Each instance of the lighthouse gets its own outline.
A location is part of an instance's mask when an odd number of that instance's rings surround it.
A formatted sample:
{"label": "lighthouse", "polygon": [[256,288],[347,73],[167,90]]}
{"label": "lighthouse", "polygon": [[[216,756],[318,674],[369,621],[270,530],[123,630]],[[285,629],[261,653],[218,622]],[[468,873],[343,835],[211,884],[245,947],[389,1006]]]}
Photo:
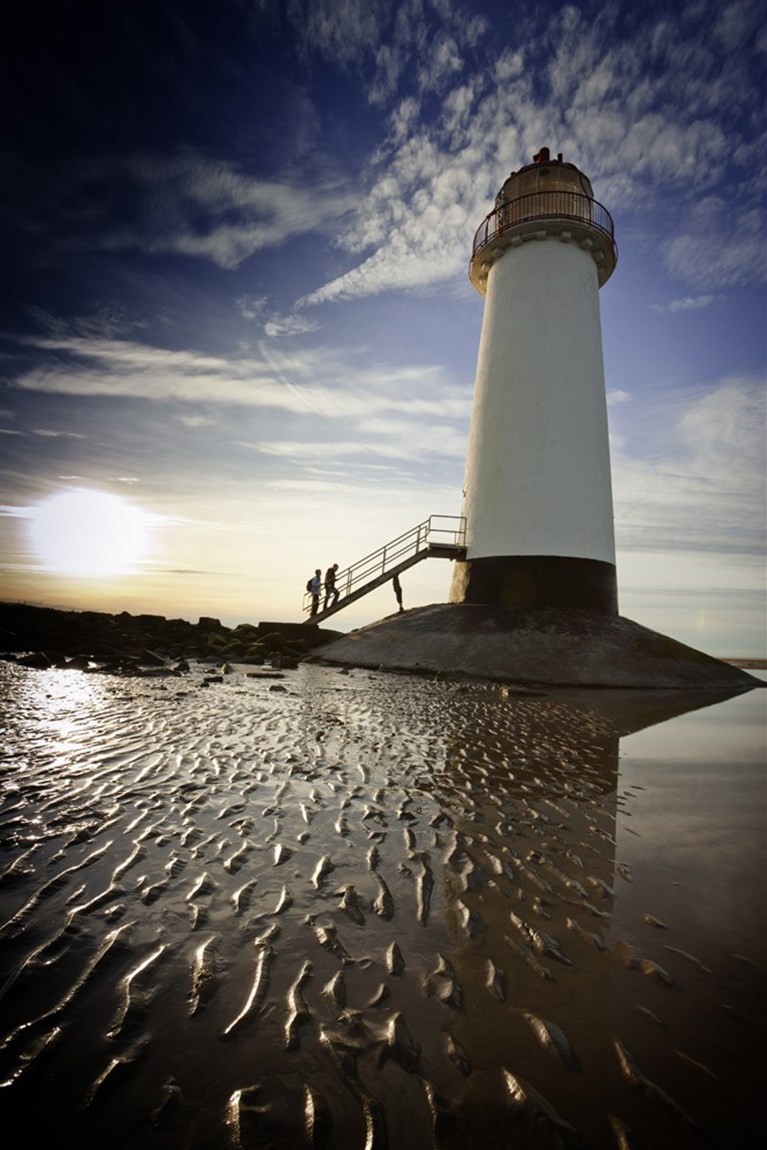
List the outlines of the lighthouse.
{"label": "lighthouse", "polygon": [[621,616],[618,610],[610,457],[598,292],[616,269],[617,252],[611,215],[594,197],[589,178],[574,165],[542,148],[530,163],[509,175],[474,238],[468,273],[484,304],[461,510],[465,526],[462,543],[433,552],[453,563],[449,600],[400,612],[323,644],[317,657],[324,662],[561,688],[604,687],[648,689],[655,700],[658,688],[687,691],[688,706],[699,706],[715,690],[728,694],[764,685],[753,675]]}
{"label": "lighthouse", "polygon": [[463,513],[466,523],[466,559],[456,563],[449,597],[452,603],[488,604],[506,608],[586,609],[618,614],[609,447],[598,291],[616,268],[617,255],[611,214],[595,200],[589,179],[576,166],[542,148],[530,163],[509,175],[474,238],[469,275],[484,304],[463,495]]}

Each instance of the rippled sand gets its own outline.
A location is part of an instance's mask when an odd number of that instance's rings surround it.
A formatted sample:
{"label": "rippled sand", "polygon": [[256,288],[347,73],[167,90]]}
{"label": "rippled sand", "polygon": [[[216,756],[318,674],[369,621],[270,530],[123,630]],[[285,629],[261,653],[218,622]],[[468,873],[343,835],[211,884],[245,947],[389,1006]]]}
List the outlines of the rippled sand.
{"label": "rippled sand", "polygon": [[222,1148],[556,1148],[740,1146],[760,1109],[764,976],[757,951],[763,923],[732,923],[749,954],[735,954],[716,932],[676,930],[685,892],[632,869],[620,847],[642,825],[629,826],[637,789],[620,789],[618,723],[603,701],[454,683],[306,665],[281,677],[239,672],[203,685],[210,669],[196,666],[184,680],[109,679],[77,672],[35,672],[0,664],[6,716],[2,773],[0,884],[0,1104],[3,1123],[21,1122],[30,1145],[211,1150]]}

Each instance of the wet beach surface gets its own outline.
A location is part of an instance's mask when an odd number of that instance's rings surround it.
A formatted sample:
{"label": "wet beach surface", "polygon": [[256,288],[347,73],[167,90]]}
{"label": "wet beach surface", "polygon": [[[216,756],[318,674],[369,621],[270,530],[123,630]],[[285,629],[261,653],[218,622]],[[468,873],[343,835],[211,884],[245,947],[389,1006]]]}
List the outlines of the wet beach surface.
{"label": "wet beach surface", "polygon": [[764,692],[756,691],[685,715],[622,692],[517,692],[509,688],[304,665],[281,676],[242,669],[204,686],[211,669],[196,664],[185,679],[121,679],[0,664],[5,716],[0,781],[0,1112],[5,1130],[18,1123],[29,1146],[70,1139],[83,1149],[339,1148],[673,1148],[742,1145],[763,1114],[761,1069],[766,1033]]}

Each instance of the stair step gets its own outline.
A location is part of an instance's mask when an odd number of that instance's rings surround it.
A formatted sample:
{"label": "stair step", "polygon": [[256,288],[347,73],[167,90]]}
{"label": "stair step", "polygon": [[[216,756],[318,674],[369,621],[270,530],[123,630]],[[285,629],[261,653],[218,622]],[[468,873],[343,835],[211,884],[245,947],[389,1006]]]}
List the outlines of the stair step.
{"label": "stair step", "polygon": [[[416,564],[430,557],[458,560],[465,558],[466,550],[464,542],[447,542],[428,538],[433,534],[451,534],[456,539],[463,539],[465,531],[465,521],[462,517],[448,516],[430,516],[430,518],[336,575],[336,584],[341,593],[337,603],[308,617],[304,622],[317,623],[329,617],[348,606]],[[435,521],[450,520],[455,526],[448,528],[437,526]],[[305,596],[304,610],[309,611],[311,604],[311,596]],[[379,571],[371,578],[366,578],[367,572],[374,570]],[[364,580],[355,588],[355,578]]]}

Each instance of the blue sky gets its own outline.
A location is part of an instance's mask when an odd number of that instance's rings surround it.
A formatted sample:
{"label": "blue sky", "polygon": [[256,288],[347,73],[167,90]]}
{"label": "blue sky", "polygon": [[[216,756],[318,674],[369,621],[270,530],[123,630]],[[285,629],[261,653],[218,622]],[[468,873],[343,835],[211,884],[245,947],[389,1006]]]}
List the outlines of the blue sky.
{"label": "blue sky", "polygon": [[[615,221],[619,266],[600,294],[610,424],[620,613],[714,654],[765,654],[765,230],[760,201],[765,179],[765,5],[752,0],[538,5],[460,0],[158,0],[116,4],[50,2],[22,7],[2,46],[0,429],[2,433],[2,597],[58,606],[246,621],[299,618],[304,581],[316,566],[347,565],[432,514],[458,515],[482,305],[466,274],[472,239],[505,177],[545,146],[582,168]],[[142,520],[143,548],[75,572],[46,552],[39,534],[48,500],[82,488],[116,497],[113,524],[124,537],[120,507]],[[433,559],[403,576],[405,607],[447,600],[450,564]],[[343,630],[371,622],[396,606],[388,586],[335,617]],[[52,518],[74,539],[60,503]],[[107,535],[94,518],[91,537]]]}

